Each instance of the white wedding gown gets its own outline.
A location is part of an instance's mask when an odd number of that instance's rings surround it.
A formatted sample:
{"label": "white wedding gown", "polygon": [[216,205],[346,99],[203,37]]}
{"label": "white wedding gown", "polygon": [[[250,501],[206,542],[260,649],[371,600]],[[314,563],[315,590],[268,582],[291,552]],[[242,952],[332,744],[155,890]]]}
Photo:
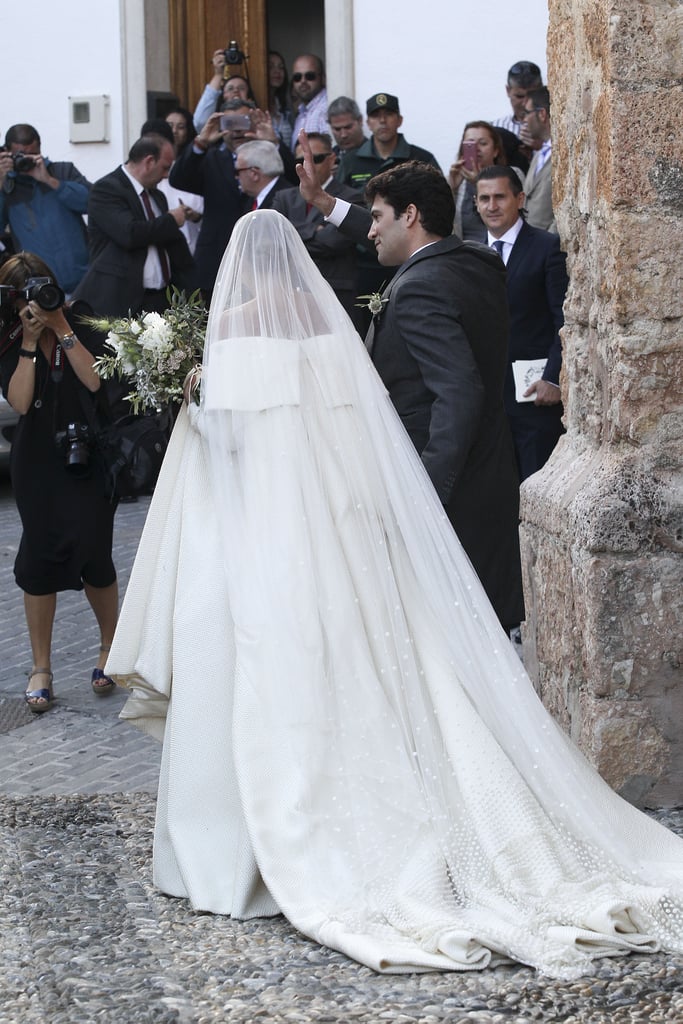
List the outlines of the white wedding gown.
{"label": "white wedding gown", "polygon": [[282,913],[303,933],[379,971],[477,970],[506,957],[568,979],[589,970],[591,958],[636,950],[683,949],[683,842],[614,795],[544,711],[454,535],[361,345],[350,356],[331,335],[299,341],[236,337],[214,344],[201,408],[181,411],[155,491],[107,668],[133,691],[121,714],[164,741],[154,846],[154,881],[165,893],[188,898],[197,910],[244,917]]}

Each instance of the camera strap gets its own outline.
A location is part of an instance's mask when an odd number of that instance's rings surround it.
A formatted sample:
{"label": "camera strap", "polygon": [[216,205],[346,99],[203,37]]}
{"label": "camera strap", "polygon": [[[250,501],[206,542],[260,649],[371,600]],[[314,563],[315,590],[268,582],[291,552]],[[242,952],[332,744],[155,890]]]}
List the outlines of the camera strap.
{"label": "camera strap", "polygon": [[21,336],[23,332],[23,325],[20,319],[17,318],[16,322],[11,325],[0,337],[0,356],[3,356]]}
{"label": "camera strap", "polygon": [[50,374],[51,378],[54,383],[60,383],[63,378],[63,348],[61,342],[57,341],[53,349],[51,363]]}
{"label": "camera strap", "polygon": [[[63,379],[63,351],[61,343],[57,341],[53,349],[50,362],[50,368],[43,381],[41,388],[38,381],[38,364],[36,364],[36,385],[39,393],[33,404],[36,409],[41,408],[47,385],[48,377],[55,384],[60,384]],[[56,416],[57,400],[59,391],[55,393],[54,412]]]}

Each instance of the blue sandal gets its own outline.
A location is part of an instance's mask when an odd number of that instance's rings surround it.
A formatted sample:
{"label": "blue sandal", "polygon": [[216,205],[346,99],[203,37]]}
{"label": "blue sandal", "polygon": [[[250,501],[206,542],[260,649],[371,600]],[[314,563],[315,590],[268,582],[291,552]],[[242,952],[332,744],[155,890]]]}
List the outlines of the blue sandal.
{"label": "blue sandal", "polygon": [[54,697],[52,691],[53,674],[51,670],[47,668],[33,668],[28,676],[29,683],[35,675],[45,675],[49,677],[49,682],[47,687],[34,690],[27,690],[24,695],[25,701],[32,713],[41,714],[49,710],[54,705]]}
{"label": "blue sandal", "polygon": [[116,686],[114,680],[107,676],[102,669],[97,668],[92,671],[91,684],[93,692],[99,696],[103,696],[111,694],[114,690]]}
{"label": "blue sandal", "polygon": [[[100,668],[95,668],[92,673],[91,682],[91,686],[94,693],[99,696],[105,696],[111,694],[116,689],[116,683],[109,676],[105,675],[104,670]],[[100,646],[100,652],[105,653],[109,651],[111,645]]]}

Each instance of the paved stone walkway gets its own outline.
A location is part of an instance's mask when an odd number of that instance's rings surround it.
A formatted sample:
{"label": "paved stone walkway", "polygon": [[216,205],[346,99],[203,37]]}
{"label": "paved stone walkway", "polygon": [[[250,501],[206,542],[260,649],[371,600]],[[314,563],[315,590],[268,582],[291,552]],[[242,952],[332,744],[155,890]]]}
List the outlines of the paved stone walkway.
{"label": "paved stone walkway", "polygon": [[[69,592],[59,595],[53,640],[54,690],[58,700],[53,710],[43,715],[34,715],[24,704],[22,695],[31,665],[30,647],[24,616],[22,594],[14,582],[13,565],[20,534],[19,520],[7,481],[0,482],[0,590],[3,612],[0,624],[0,793],[16,796],[84,794],[126,792],[156,792],[160,754],[160,745],[117,718],[126,696],[123,689],[108,697],[97,697],[90,688],[90,675],[98,657],[99,637],[95,620],[83,593]],[[122,594],[128,579],[150,499],[143,499],[137,503],[120,505],[115,522],[115,559]]]}
{"label": "paved stone walkway", "polygon": [[[31,657],[20,595],[11,570],[20,530],[8,483],[0,480],[0,891],[0,1024],[205,1024],[274,1022],[394,1024],[522,1024],[529,1021],[598,1024],[683,1022],[683,959],[662,955],[601,961],[592,976],[573,983],[552,982],[516,965],[473,974],[381,976],[299,936],[283,918],[243,922],[192,912],[185,901],[162,896],[151,884],[151,852],[160,746],[117,718],[126,695],[97,698],[88,685],[98,644],[94,619],[82,593],[59,596],[53,660],[57,706],[44,716],[31,715],[21,700]],[[127,581],[148,502],[120,506],[116,519],[115,557],[122,591]],[[659,815],[670,826],[683,832],[683,813]]]}

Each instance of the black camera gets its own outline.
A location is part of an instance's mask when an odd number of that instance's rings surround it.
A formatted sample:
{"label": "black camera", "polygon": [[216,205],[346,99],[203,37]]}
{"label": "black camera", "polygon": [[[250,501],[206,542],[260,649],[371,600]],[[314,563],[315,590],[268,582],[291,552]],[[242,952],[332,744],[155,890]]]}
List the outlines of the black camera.
{"label": "black camera", "polygon": [[224,53],[226,64],[231,66],[243,64],[245,61],[245,54],[240,50],[236,41],[232,40]]}
{"label": "black camera", "polygon": [[55,436],[55,441],[58,453],[64,457],[66,469],[75,476],[87,476],[90,471],[90,431],[88,425],[78,422],[70,422],[65,431],[58,432]]}
{"label": "black camera", "polygon": [[34,156],[21,152],[17,152],[11,155],[14,165],[14,171],[17,173],[24,173],[31,170],[35,167],[36,161]]}
{"label": "black camera", "polygon": [[65,301],[65,292],[49,277],[33,277],[28,279],[23,288],[18,288],[8,285],[0,285],[0,303],[4,304],[23,297],[27,302],[34,301],[43,309],[47,311],[52,311],[61,307]]}

